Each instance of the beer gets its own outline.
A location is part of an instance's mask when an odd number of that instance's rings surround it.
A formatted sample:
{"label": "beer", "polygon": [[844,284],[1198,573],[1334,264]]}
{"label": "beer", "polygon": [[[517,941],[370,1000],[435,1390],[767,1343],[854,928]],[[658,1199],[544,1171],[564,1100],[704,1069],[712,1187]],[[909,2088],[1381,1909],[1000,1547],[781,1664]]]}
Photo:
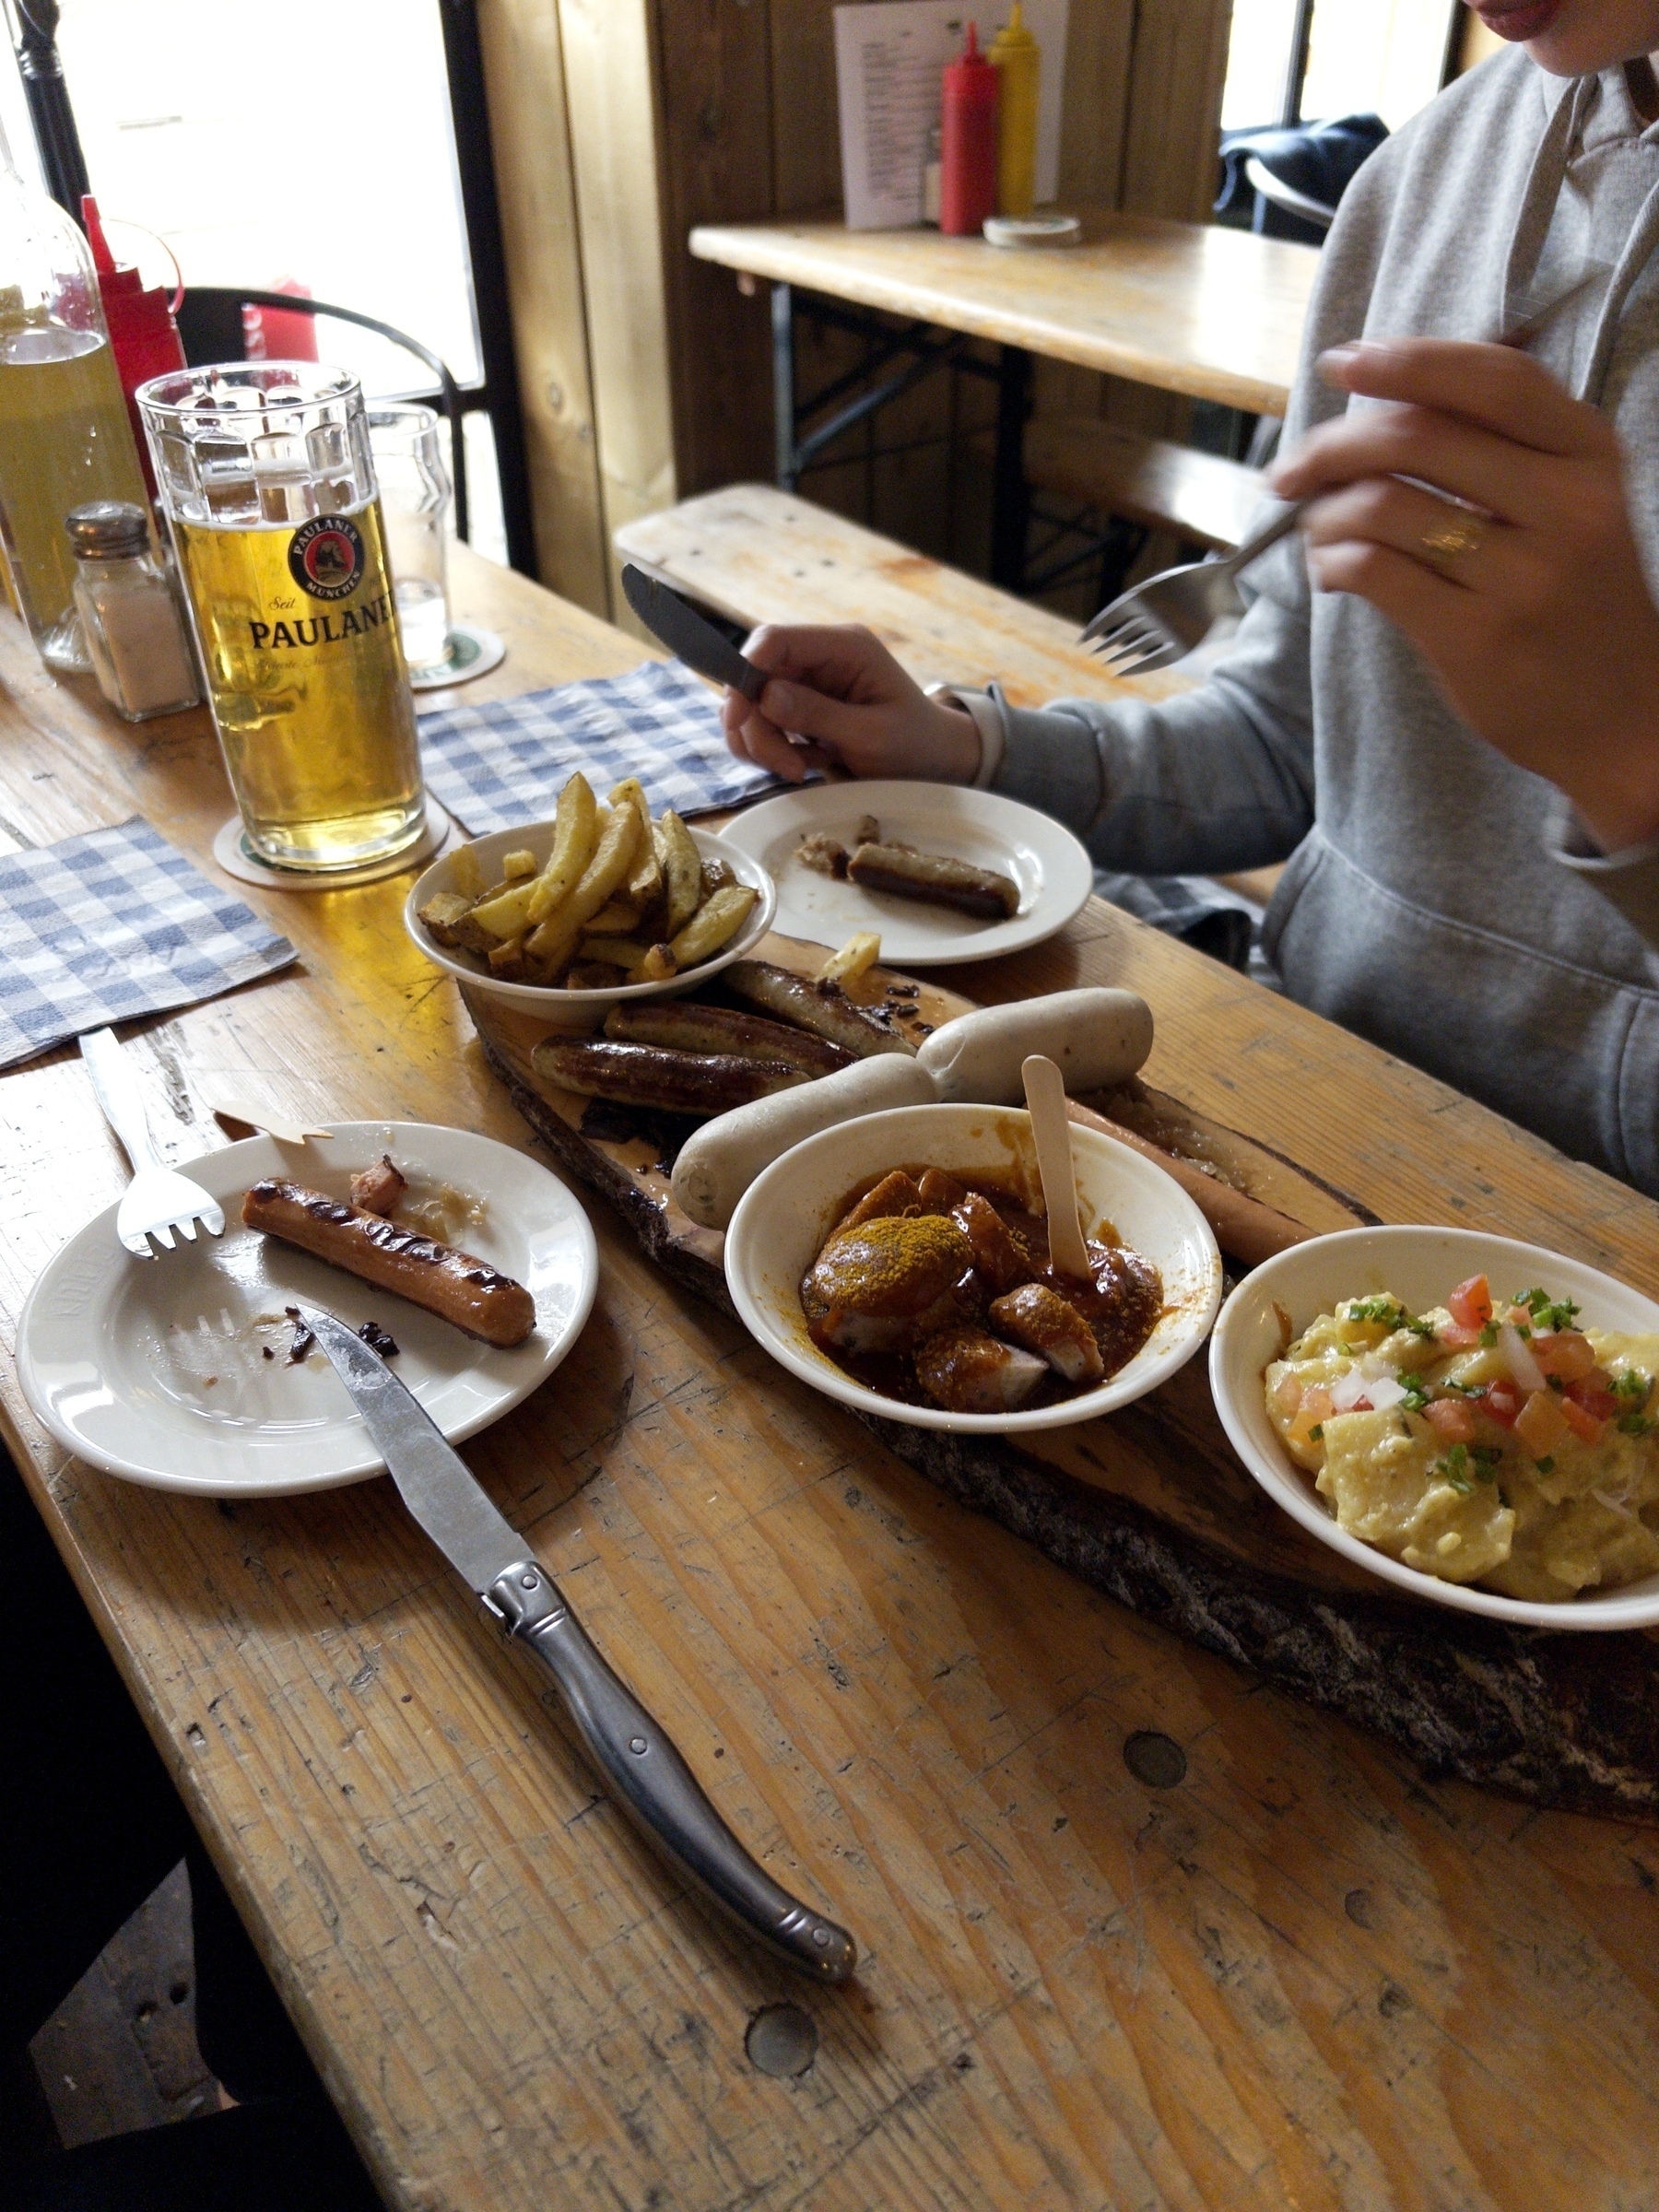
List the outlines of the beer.
{"label": "beer", "polygon": [[400,643],[377,499],[347,512],[300,524],[224,527],[177,519],[173,533],[206,671],[214,716],[250,841],[260,856],[277,865],[312,868],[345,865],[413,843],[423,825],[420,774],[412,704]]}
{"label": "beer", "polygon": [[346,371],[314,363],[259,362],[178,371],[142,385],[138,397],[207,679],[210,703],[250,851],[267,864],[312,874],[394,860],[419,840],[426,825],[414,713],[359,386]]}

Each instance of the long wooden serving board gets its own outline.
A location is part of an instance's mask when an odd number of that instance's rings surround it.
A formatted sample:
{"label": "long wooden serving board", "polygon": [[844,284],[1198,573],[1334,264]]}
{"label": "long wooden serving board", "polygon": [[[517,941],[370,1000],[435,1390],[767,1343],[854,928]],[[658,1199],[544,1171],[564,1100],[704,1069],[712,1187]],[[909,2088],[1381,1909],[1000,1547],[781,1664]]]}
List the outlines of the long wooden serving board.
{"label": "long wooden serving board", "polygon": [[[1338,1712],[1402,1747],[1430,1779],[1453,1776],[1546,1805],[1659,1823],[1659,1643],[1645,1636],[1518,1630],[1394,1594],[1319,1544],[1272,1505],[1234,1456],[1214,1411],[1201,1359],[1118,1415],[1025,1440],[956,1436],[862,1416],[887,1446],[959,1500],[995,1520],[1097,1589],[1296,1696]],[[548,1027],[480,991],[463,991],[488,1061],[565,1171],[610,1203],[664,1271],[730,1313],[719,1233],[697,1227],[674,1204],[668,1181],[677,1142],[694,1124],[677,1116],[643,1114],[559,1090],[535,1073],[529,1055]],[[1336,1230],[1375,1217],[1287,1159],[1138,1085],[1086,1101],[1314,1230]],[[922,980],[909,1022],[936,1026],[974,1003]],[[760,955],[804,973],[817,972],[827,949],[773,935]],[[878,967],[853,993],[873,1004],[898,973]]]}

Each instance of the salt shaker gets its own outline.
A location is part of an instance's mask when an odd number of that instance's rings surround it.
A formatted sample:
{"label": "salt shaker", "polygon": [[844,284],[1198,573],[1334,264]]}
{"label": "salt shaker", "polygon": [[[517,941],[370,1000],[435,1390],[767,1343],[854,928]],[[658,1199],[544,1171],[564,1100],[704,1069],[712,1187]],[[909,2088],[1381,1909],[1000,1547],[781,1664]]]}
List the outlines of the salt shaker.
{"label": "salt shaker", "polygon": [[196,705],[200,699],[198,680],[179,604],[168,578],[152,552],[145,511],[135,503],[102,500],[75,508],[65,520],[76,564],[74,595],[98,683],[105,699],[127,720],[138,722]]}

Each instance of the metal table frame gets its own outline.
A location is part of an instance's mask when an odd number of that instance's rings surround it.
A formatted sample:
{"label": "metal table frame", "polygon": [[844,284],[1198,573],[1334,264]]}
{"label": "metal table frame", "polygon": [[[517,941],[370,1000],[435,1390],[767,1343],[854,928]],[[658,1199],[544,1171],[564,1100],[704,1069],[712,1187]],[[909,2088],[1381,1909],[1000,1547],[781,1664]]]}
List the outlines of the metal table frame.
{"label": "metal table frame", "polygon": [[[799,311],[816,322],[873,341],[875,354],[805,399],[797,398],[794,335],[796,287],[774,281],[771,294],[771,315],[776,483],[790,492],[837,438],[942,369],[951,366],[997,385],[998,400],[994,464],[991,580],[1016,594],[1022,588],[1030,504],[1024,469],[1024,430],[1031,410],[1032,355],[1024,348],[1003,343],[994,363],[971,353],[971,333],[941,333],[920,319],[895,328],[890,319],[814,293],[801,295]],[[906,364],[841,406],[834,404],[866,378],[900,360]],[[832,410],[813,428],[806,427],[827,409]]]}

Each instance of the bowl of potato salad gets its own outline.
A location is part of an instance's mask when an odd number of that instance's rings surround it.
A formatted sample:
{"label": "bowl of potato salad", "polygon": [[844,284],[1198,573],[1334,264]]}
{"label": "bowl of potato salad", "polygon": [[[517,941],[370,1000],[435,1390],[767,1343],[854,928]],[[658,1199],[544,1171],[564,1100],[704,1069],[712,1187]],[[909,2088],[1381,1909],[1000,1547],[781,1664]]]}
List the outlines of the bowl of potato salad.
{"label": "bowl of potato salad", "polygon": [[1341,1232],[1293,1247],[1252,1272],[1226,1301],[1211,1340],[1211,1390],[1230,1441],[1263,1488],[1316,1537],[1372,1572],[1437,1602],[1509,1620],[1561,1629],[1627,1629],[1659,1623],[1659,1302],[1581,1262],[1511,1240],[1451,1228],[1384,1227]]}

